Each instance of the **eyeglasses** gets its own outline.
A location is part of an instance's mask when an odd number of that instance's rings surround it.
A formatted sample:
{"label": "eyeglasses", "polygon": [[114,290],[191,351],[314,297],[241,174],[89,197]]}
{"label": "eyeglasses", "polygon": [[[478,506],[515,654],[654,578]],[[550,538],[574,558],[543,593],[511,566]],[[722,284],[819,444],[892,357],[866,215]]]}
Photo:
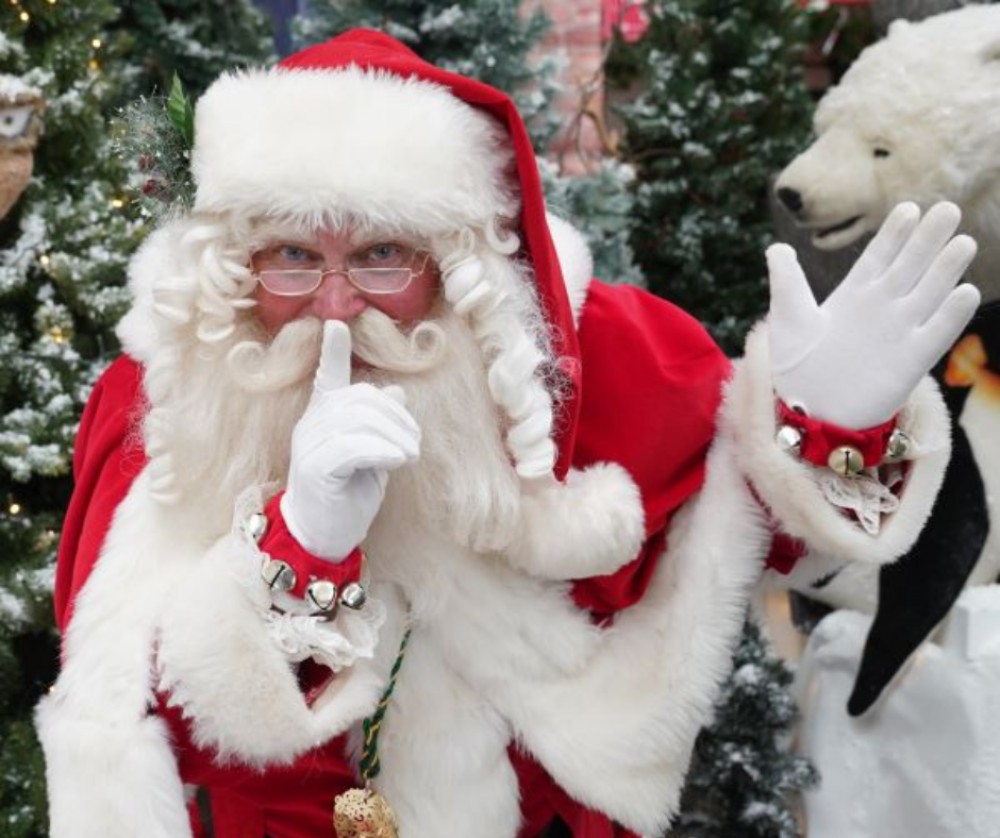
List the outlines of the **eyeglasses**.
{"label": "eyeglasses", "polygon": [[371,295],[388,295],[402,292],[409,286],[415,277],[423,274],[430,259],[430,253],[399,245],[381,244],[366,248],[358,254],[348,255],[348,263],[370,257],[377,249],[390,250],[387,256],[378,256],[380,261],[393,263],[388,267],[355,267],[326,269],[284,266],[298,262],[308,262],[321,258],[318,254],[297,245],[279,244],[254,253],[251,258],[252,271],[263,287],[272,294],[286,297],[305,296],[316,291],[328,275],[344,275],[349,283],[363,293]]}

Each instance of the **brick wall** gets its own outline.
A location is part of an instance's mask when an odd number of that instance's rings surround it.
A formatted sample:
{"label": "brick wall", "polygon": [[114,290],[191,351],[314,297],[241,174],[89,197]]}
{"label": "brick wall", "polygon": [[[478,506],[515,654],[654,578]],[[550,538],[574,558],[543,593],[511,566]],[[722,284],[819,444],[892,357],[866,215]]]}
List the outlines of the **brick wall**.
{"label": "brick wall", "polygon": [[602,38],[602,0],[524,0],[523,7],[528,11],[541,7],[552,21],[552,28],[541,48],[547,50],[558,49],[564,52],[567,62],[561,78],[565,91],[554,104],[561,114],[564,127],[553,144],[549,156],[560,163],[564,173],[580,173],[588,170],[601,155],[601,143],[599,133],[591,119],[581,118],[580,114],[585,108],[596,113],[603,113],[603,86],[599,76],[603,55]]}

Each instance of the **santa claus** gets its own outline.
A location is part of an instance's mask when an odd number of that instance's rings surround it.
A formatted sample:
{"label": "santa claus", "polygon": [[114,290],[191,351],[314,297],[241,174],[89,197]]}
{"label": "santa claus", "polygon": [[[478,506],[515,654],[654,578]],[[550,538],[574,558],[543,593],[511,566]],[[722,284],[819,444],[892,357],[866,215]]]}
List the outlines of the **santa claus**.
{"label": "santa claus", "polygon": [[[56,602],[65,635],[63,673],[39,709],[55,837],[191,836],[210,826],[219,838],[303,838],[329,835],[338,794],[338,833],[415,838],[536,836],[558,816],[575,836],[596,838],[661,832],[674,812],[695,736],[707,717],[776,533],[797,547],[795,573],[817,575],[848,560],[888,563],[912,544],[934,499],[949,452],[947,416],[934,386],[922,377],[976,309],[976,290],[956,283],[975,252],[951,206],[897,209],[836,294],[818,308],[789,248],[771,250],[772,309],[733,368],[692,318],[638,290],[592,282],[586,250],[576,232],[547,217],[527,133],[509,98],[484,84],[432,67],[385,34],[357,30],[293,56],[274,69],[223,76],[198,102],[192,164],[198,191],[192,211],[154,232],[131,266],[134,305],[119,329],[125,353],[97,385],[81,425],[75,463],[77,482],[61,545]],[[788,571],[789,551],[770,561]]]}

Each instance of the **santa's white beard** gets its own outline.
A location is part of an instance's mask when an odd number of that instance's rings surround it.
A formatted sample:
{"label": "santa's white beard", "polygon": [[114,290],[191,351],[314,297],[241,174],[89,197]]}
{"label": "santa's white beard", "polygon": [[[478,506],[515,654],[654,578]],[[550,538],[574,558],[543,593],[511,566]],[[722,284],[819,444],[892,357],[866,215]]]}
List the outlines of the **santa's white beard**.
{"label": "santa's white beard", "polygon": [[[487,551],[503,546],[513,537],[520,511],[520,485],[503,444],[501,415],[489,393],[481,350],[466,324],[445,304],[433,319],[403,333],[386,316],[371,308],[352,324],[353,351],[366,365],[355,372],[355,380],[403,387],[408,407],[422,429],[420,460],[391,474],[385,501],[373,527],[373,534],[396,543],[418,526],[448,535],[461,545]],[[225,346],[197,348],[183,355],[168,406],[174,425],[170,446],[171,464],[183,498],[212,510],[222,525],[228,525],[234,498],[248,487],[286,480],[292,430],[308,403],[322,335],[322,323],[313,319],[291,322],[269,343],[256,325],[246,321]]]}
{"label": "santa's white beard", "polygon": [[380,386],[400,385],[406,394],[406,406],[422,429],[420,461],[396,471],[390,477],[384,502],[371,530],[372,541],[380,543],[395,542],[403,545],[418,528],[446,535],[462,546],[485,552],[502,548],[513,539],[520,515],[521,486],[503,442],[503,418],[488,390],[485,365],[481,349],[465,322],[444,304],[434,321],[441,333],[440,362],[419,372],[403,372],[384,357],[362,356],[371,366],[359,372],[358,378]]}

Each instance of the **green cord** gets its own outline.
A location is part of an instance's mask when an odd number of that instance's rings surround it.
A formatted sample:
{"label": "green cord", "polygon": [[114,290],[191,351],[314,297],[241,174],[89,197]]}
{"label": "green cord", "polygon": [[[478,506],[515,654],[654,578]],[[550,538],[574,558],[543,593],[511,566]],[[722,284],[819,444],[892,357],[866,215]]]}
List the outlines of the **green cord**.
{"label": "green cord", "polygon": [[361,776],[367,783],[380,773],[380,763],[377,747],[378,734],[396,683],[397,676],[400,669],[411,631],[408,627],[403,636],[397,656],[390,672],[389,682],[378,703],[376,710],[372,716],[364,721],[363,725],[364,739],[364,747],[360,763]]}

